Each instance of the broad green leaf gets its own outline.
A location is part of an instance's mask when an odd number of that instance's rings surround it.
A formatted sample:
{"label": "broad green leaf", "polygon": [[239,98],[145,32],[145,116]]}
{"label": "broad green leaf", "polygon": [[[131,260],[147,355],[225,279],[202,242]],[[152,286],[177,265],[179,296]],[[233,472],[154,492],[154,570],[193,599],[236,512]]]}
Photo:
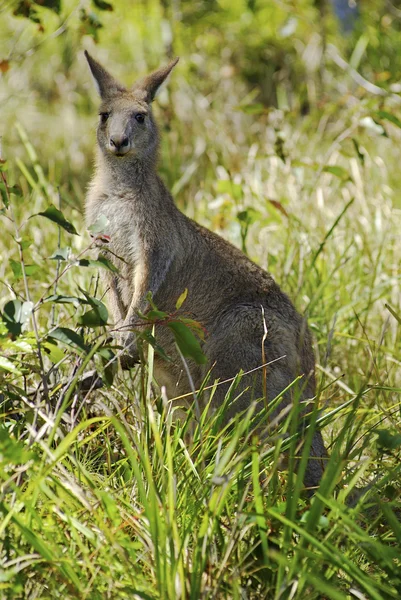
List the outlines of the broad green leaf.
{"label": "broad green leaf", "polygon": [[6,207],[8,207],[9,203],[9,195],[12,194],[18,196],[19,198],[22,194],[21,190],[19,186],[7,186],[6,188],[6,184],[3,182],[5,181],[0,181],[0,194],[2,198],[3,202]]}
{"label": "broad green leaf", "polygon": [[99,216],[93,224],[88,227],[88,231],[89,231],[94,234],[100,233],[104,233],[109,223],[108,219],[104,214],[100,214]]}
{"label": "broad green leaf", "polygon": [[100,301],[98,305],[87,312],[78,319],[78,323],[82,325],[90,327],[94,327],[103,326],[107,324],[108,316],[108,312],[104,304],[103,305]]}
{"label": "broad green leaf", "polygon": [[33,302],[22,302],[17,299],[7,302],[3,309],[2,318],[9,332],[16,336],[20,335],[23,326],[29,318],[33,309]]}
{"label": "broad green leaf", "polygon": [[117,267],[108,259],[103,255],[99,254],[97,258],[97,263],[102,267],[109,270],[114,273],[118,273],[119,271]]}
{"label": "broad green leaf", "polygon": [[100,348],[97,353],[102,359],[103,369],[102,378],[108,386],[111,386],[118,369],[118,362],[114,360],[115,354],[111,348]]}
{"label": "broad green leaf", "polygon": [[107,309],[103,303],[99,300],[91,296],[82,288],[78,287],[79,290],[85,295],[86,303],[90,305],[92,309],[80,317],[78,321],[81,324],[86,326],[93,327],[101,326],[107,324],[108,317],[108,313]]}
{"label": "broad green leaf", "polygon": [[43,300],[43,303],[52,302],[52,303],[63,304],[73,304],[77,306],[81,304],[88,304],[88,301],[85,299],[73,296],[55,295],[51,295]]}
{"label": "broad green leaf", "polygon": [[237,213],[237,219],[242,223],[249,225],[257,221],[261,218],[261,213],[257,210],[251,207],[249,207],[244,210]]}
{"label": "broad green leaf", "polygon": [[164,320],[169,316],[168,313],[154,309],[152,309],[147,312],[144,316],[144,318],[150,321],[159,321]]}
{"label": "broad green leaf", "polygon": [[121,515],[119,507],[116,502],[114,498],[110,493],[102,489],[98,489],[94,491],[98,497],[101,501],[106,511],[108,517],[116,528],[121,524]]}
{"label": "broad green leaf", "polygon": [[207,359],[202,350],[199,342],[190,328],[183,323],[178,321],[174,321],[167,324],[167,326],[172,330],[176,342],[183,356],[191,358],[198,364],[205,364]]}
{"label": "broad green leaf", "polygon": [[49,257],[49,260],[57,260],[64,261],[68,260],[68,258],[70,254],[71,248],[69,247],[65,247],[67,248],[60,248],[56,249],[54,253]]}
{"label": "broad green leaf", "polygon": [[15,185],[13,186],[9,186],[8,189],[9,193],[10,193],[18,197],[21,197],[22,195],[22,191],[20,187]]}
{"label": "broad green leaf", "polygon": [[22,239],[19,243],[22,250],[25,250],[29,248],[33,243],[33,241],[29,239]]}
{"label": "broad green leaf", "polygon": [[51,342],[50,340],[45,340],[47,341],[42,342],[41,346],[44,351],[52,362],[54,364],[58,363],[65,358],[65,354],[56,344]]}
{"label": "broad green leaf", "polygon": [[69,233],[75,235],[79,235],[76,230],[74,226],[67,220],[65,218],[62,212],[53,205],[50,205],[45,211],[32,215],[30,218],[37,216],[42,216],[52,221],[61,227]]}
{"label": "broad green leaf", "polygon": [[114,272],[118,272],[118,269],[108,260],[103,257],[102,258],[102,259],[93,260],[89,259],[80,259],[75,263],[79,266],[84,267],[90,267],[103,268],[110,271]]}
{"label": "broad green leaf", "polygon": [[55,330],[48,334],[48,338],[56,340],[74,348],[82,351],[87,352],[88,348],[83,339],[79,334],[68,328],[60,327],[55,329]]}
{"label": "broad green leaf", "polygon": [[378,429],[374,432],[378,435],[377,444],[381,447],[390,450],[395,450],[401,446],[401,434],[399,433],[395,434],[391,433],[389,429]]}
{"label": "broad green leaf", "polygon": [[89,294],[82,288],[78,286],[79,291],[83,293],[88,304],[94,308],[104,309],[102,310],[106,311],[106,309],[102,302],[98,299],[93,297]]}
{"label": "broad green leaf", "polygon": [[156,339],[153,335],[150,328],[146,328],[146,329],[140,332],[139,335],[140,339],[143,340],[152,346],[157,353],[167,362],[171,362],[171,358],[167,355],[163,348],[157,343]]}
{"label": "broad green leaf", "polygon": [[188,326],[189,326],[191,330],[195,332],[198,337],[203,341],[205,336],[205,328],[197,321],[191,318],[183,317],[179,316],[179,322],[183,323]]}
{"label": "broad green leaf", "polygon": [[[10,259],[10,265],[14,275],[15,279],[21,279],[23,276],[23,271],[22,264],[18,261]],[[41,267],[38,265],[26,265],[25,263],[24,267],[25,275],[29,277],[36,274],[41,271]]]}
{"label": "broad green leaf", "polygon": [[12,464],[19,464],[28,462],[33,456],[33,455],[25,445],[25,444],[15,438],[4,425],[0,425],[0,457],[2,461]]}

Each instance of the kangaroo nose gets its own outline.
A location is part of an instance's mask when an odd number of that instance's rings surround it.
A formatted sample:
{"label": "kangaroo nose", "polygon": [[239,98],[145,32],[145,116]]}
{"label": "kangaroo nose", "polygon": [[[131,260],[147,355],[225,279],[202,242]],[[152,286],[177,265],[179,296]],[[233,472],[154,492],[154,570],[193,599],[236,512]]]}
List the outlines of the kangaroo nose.
{"label": "kangaroo nose", "polygon": [[124,135],[120,136],[115,135],[111,137],[110,138],[110,144],[111,150],[115,153],[124,154],[128,151],[129,147],[129,141],[128,137]]}

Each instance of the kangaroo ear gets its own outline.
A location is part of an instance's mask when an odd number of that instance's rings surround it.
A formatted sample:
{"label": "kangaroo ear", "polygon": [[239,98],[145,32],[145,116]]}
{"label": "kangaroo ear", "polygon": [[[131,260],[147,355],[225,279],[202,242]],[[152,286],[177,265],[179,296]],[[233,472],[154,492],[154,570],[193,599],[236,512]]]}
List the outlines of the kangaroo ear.
{"label": "kangaroo ear", "polygon": [[160,85],[163,83],[179,60],[179,58],[176,58],[167,65],[161,68],[147,76],[138,82],[134,85],[133,89],[138,89],[143,90],[146,94],[146,101],[150,103],[153,101]]}
{"label": "kangaroo ear", "polygon": [[95,82],[98,92],[102,99],[103,99],[119,91],[123,91],[126,89],[118,82],[96,61],[91,57],[89,53],[85,50],[85,56],[88,62],[91,71],[94,78]]}

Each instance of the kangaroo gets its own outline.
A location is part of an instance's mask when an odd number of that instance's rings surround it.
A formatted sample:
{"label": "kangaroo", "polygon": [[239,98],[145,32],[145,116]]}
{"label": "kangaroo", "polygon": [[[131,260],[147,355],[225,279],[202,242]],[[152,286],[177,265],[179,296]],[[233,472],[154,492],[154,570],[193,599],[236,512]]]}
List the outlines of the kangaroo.
{"label": "kangaroo", "polygon": [[[152,103],[158,89],[176,64],[178,59],[141,79],[128,89],[113,78],[105,69],[85,51],[86,57],[101,98],[97,136],[96,169],[86,197],[86,222],[91,226],[102,213],[108,218],[107,233],[110,238],[110,258],[118,268],[118,274],[109,274],[108,297],[115,328],[120,331],[119,340],[126,350],[131,365],[139,360],[134,329],[138,312],[145,313],[148,308],[147,296],[150,291],[159,310],[174,312],[178,298],[184,290],[188,290],[183,310],[201,323],[207,333],[202,349],[207,358],[205,366],[188,361],[192,382],[197,390],[209,369],[213,378],[224,382],[231,379],[240,371],[253,373],[243,376],[237,389],[239,398],[227,408],[226,422],[238,412],[246,409],[254,398],[263,406],[263,356],[267,362],[267,394],[270,399],[278,397],[298,375],[303,375],[302,400],[313,398],[315,392],[314,359],[310,334],[305,322],[271,276],[230,243],[187,217],[176,207],[170,194],[156,172],[159,141],[158,129],[152,112]],[[160,385],[165,385],[170,399],[186,394],[191,388],[171,332],[162,326],[156,335],[159,343],[174,362],[170,363],[155,355],[155,377]],[[326,453],[321,433],[315,431],[304,483],[308,487],[318,486],[323,471]],[[216,387],[211,407],[222,405],[229,386],[227,382]],[[281,408],[291,402],[291,391],[283,394]]]}

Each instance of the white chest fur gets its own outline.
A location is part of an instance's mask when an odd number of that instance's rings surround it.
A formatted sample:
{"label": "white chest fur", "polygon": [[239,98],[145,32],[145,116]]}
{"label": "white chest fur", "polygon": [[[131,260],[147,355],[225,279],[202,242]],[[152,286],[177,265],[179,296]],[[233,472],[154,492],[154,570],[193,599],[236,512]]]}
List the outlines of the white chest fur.
{"label": "white chest fur", "polygon": [[108,246],[112,253],[126,261],[129,265],[134,266],[140,261],[142,246],[139,233],[139,227],[131,204],[127,199],[119,195],[111,196],[103,194],[95,196],[92,189],[88,196],[86,210],[86,219],[88,227],[95,222],[104,214],[107,221],[102,233],[106,234],[110,239]]}

